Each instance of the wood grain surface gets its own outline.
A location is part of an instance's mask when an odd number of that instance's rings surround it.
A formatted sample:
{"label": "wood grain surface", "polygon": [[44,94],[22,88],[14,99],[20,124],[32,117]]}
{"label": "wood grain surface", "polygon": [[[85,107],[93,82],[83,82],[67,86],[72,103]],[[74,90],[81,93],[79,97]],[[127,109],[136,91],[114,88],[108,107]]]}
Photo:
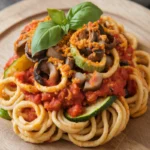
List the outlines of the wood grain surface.
{"label": "wood grain surface", "polygon": [[[84,0],[25,0],[14,5],[0,12],[0,71],[2,74],[3,67],[7,60],[13,53],[13,44],[19,35],[20,32],[24,25],[34,19],[41,18],[47,15],[46,11],[47,7],[52,8],[62,9],[66,11],[71,7],[83,1]],[[90,0],[96,4],[103,9],[105,15],[109,15],[124,25],[126,30],[131,32],[135,34],[139,41],[139,48],[150,52],[150,11],[139,5],[129,1],[125,0]],[[128,125],[125,131],[117,137],[108,143],[103,146],[98,147],[92,149],[99,150],[97,149],[106,150],[150,150],[150,102],[149,104],[149,108],[146,114],[139,118],[130,120]],[[12,124],[8,121],[0,119],[0,150],[61,150],[71,150],[89,149],[87,148],[80,148],[68,142],[62,140],[54,143],[48,144],[42,144],[38,145],[27,143],[22,140],[14,134],[12,128]]]}

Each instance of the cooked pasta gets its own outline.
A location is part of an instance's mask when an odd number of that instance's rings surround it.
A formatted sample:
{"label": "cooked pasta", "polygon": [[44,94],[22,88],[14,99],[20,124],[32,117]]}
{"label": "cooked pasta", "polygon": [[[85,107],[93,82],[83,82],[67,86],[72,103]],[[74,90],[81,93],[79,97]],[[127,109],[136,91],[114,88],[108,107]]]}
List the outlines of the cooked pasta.
{"label": "cooked pasta", "polygon": [[[128,105],[127,105],[125,100],[123,98],[123,103],[118,100],[107,110],[103,111],[101,115],[97,117],[101,117],[101,119],[100,120],[96,120],[99,118],[91,118],[91,122],[90,126],[82,130],[81,133],[79,132],[76,134],[68,134],[70,141],[71,141],[75,144],[82,147],[95,147],[99,145],[101,145],[107,142],[117,135],[122,131],[123,131],[127,124],[129,119],[129,110]],[[93,140],[92,140],[95,136],[97,138]],[[88,133],[87,130],[87,129],[89,129]],[[126,104],[123,104],[124,103]],[[128,108],[125,108],[126,107]],[[122,122],[123,121],[125,122]]]}
{"label": "cooked pasta", "polygon": [[[13,110],[15,105],[21,101],[23,100],[24,96],[24,95],[21,91],[20,87],[16,84],[16,79],[13,77],[8,77],[10,78],[2,79],[0,82],[0,91],[1,95],[0,100],[0,107],[6,110]],[[15,87],[12,87],[9,85],[13,83],[14,84],[13,86]]]}
{"label": "cooked pasta", "polygon": [[[56,127],[54,123],[52,121],[51,112],[46,112],[42,105],[37,106],[32,102],[27,101],[23,101],[16,105],[13,111],[13,122],[14,132],[19,135],[22,139],[28,142],[35,143],[42,143],[51,139],[55,135]],[[24,108],[32,108],[35,110],[37,117],[34,121],[30,122],[25,121],[21,113],[21,110]],[[59,141],[59,138],[58,139]]]}
{"label": "cooked pasta", "polygon": [[[8,61],[5,67],[4,76],[0,81],[0,107],[8,111],[9,116],[11,117],[14,131],[20,138],[27,142],[33,143],[54,142],[63,139],[73,143],[81,147],[94,147],[105,144],[122,132],[126,127],[129,121],[130,117],[138,117],[146,112],[150,88],[150,54],[141,50],[137,50],[138,42],[134,35],[125,31],[123,25],[119,24],[109,16],[101,16],[99,20],[94,22],[89,22],[82,27],[76,30],[70,30],[59,42],[54,45],[37,52],[33,57],[32,52],[32,42],[37,31],[38,26],[51,20],[50,17],[32,22],[24,28],[19,38],[15,43],[15,56]],[[26,67],[17,62],[24,62],[26,58]],[[11,62],[13,58],[14,63]]]}

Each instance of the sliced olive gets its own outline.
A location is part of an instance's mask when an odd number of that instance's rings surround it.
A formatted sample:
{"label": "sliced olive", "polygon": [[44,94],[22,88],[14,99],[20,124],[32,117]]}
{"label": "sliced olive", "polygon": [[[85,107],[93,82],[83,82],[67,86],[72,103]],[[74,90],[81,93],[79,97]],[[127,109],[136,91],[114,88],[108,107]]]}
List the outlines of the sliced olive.
{"label": "sliced olive", "polygon": [[101,35],[105,35],[106,34],[102,26],[99,24],[99,28],[100,32]]}
{"label": "sliced olive", "polygon": [[103,77],[102,79],[102,74],[98,72],[94,72],[91,76],[91,78],[85,82],[85,84],[83,90],[86,91],[90,90],[94,90],[98,89],[101,85],[102,81]]}
{"label": "sliced olive", "polygon": [[108,39],[108,42],[105,43],[105,47],[108,51],[109,50],[113,49],[116,45],[116,40],[113,36],[109,35],[107,35]]}
{"label": "sliced olive", "polygon": [[128,66],[129,65],[128,61],[120,61],[120,65],[123,66]]}
{"label": "sliced olive", "polygon": [[88,59],[95,62],[98,61],[100,61],[102,58],[104,54],[104,51],[102,50],[96,50],[88,56]]}
{"label": "sliced olive", "polygon": [[74,61],[73,57],[67,57],[65,61],[65,64],[69,65],[71,69],[73,69],[75,61]]}
{"label": "sliced olive", "polygon": [[56,67],[56,65],[55,67],[52,63],[48,62],[47,63],[47,59],[44,59],[40,61],[39,62],[36,66],[34,70],[34,77],[36,81],[42,85],[44,85],[44,81],[42,75],[43,74],[48,76],[48,80],[52,80],[55,84],[58,80],[59,78],[59,73]]}
{"label": "sliced olive", "polygon": [[85,81],[86,79],[86,75],[80,72],[76,72],[74,76],[77,80],[78,79],[80,85],[82,85]]}
{"label": "sliced olive", "polygon": [[89,34],[89,39],[91,42],[95,42],[98,41],[98,37],[97,32],[93,31],[90,31]]}
{"label": "sliced olive", "polygon": [[81,49],[80,52],[82,54],[85,56],[87,56],[91,54],[92,52],[93,51],[89,48],[84,48],[86,49]]}
{"label": "sliced olive", "polygon": [[104,54],[104,51],[102,50],[94,50],[94,53],[96,53],[96,55],[99,59],[100,60],[101,60]]}
{"label": "sliced olive", "polygon": [[131,97],[130,96],[129,92],[125,87],[124,91],[125,89],[125,98]]}
{"label": "sliced olive", "polygon": [[[43,59],[39,61],[36,65],[34,69],[34,78],[39,84],[44,85],[44,81],[41,75],[41,70],[46,72],[47,68],[46,68],[47,66],[45,66],[45,63],[47,62],[47,59]],[[45,66],[44,69],[43,66]],[[42,68],[42,69],[41,68]],[[43,70],[42,69],[43,69]]]}
{"label": "sliced olive", "polygon": [[35,54],[33,58],[31,52],[32,51],[28,48],[28,44],[26,42],[25,49],[25,53],[28,59],[32,61],[32,62],[36,62],[40,60],[41,59],[45,58],[46,56],[46,50],[41,51]]}
{"label": "sliced olive", "polygon": [[64,60],[64,58],[60,52],[57,52],[56,47],[50,47],[47,51],[46,55],[49,57],[52,57],[57,58],[61,60]]}

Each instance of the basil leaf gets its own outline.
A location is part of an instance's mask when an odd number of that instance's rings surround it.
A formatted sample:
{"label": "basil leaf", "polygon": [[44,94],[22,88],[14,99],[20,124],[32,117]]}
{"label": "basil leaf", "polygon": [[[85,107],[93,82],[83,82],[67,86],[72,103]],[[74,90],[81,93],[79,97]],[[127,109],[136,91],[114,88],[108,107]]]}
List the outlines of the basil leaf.
{"label": "basil leaf", "polygon": [[42,50],[48,49],[48,48],[57,44],[62,38],[64,34],[62,28],[58,25],[56,25],[53,21],[49,21],[47,22],[43,22],[39,24],[34,34],[31,45],[32,56],[33,56],[38,52]]}
{"label": "basil leaf", "polygon": [[65,34],[67,34],[69,30],[69,24],[65,24],[67,25],[62,25],[61,27],[63,30]]}
{"label": "basil leaf", "polygon": [[47,9],[48,13],[51,18],[54,23],[55,21],[55,23],[60,25],[68,23],[67,22],[67,21],[64,11],[55,9]]}
{"label": "basil leaf", "polygon": [[75,30],[76,30],[81,27],[85,24],[86,24],[90,21],[93,22],[99,19],[103,12],[102,11],[102,10],[92,3],[90,2],[84,2],[82,3],[81,3],[77,5],[70,9],[67,15],[67,19],[70,25],[70,29]]}

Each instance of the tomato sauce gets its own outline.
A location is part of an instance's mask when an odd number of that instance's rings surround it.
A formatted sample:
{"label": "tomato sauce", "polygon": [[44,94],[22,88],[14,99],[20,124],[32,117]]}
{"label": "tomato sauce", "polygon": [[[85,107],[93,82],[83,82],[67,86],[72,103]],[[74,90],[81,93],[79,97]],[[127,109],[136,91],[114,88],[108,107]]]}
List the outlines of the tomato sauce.
{"label": "tomato sauce", "polygon": [[77,104],[68,109],[68,114],[73,117],[74,117],[78,116],[84,112],[84,110],[82,106]]}
{"label": "tomato sauce", "polygon": [[[23,91],[25,95],[25,99],[28,100],[29,100],[37,104],[43,103],[45,109],[51,111],[55,110],[56,111],[60,110],[61,108],[68,109],[69,109],[69,111],[70,115],[77,116],[83,112],[83,108],[82,104],[85,97],[83,93],[77,85],[78,84],[70,84],[69,87],[62,90],[55,94],[53,93],[41,93],[41,92],[34,94]],[[33,68],[31,68],[25,71],[15,73],[15,76],[20,82],[33,85],[34,83]],[[55,85],[55,83],[45,79],[45,86],[51,86]],[[75,106],[77,107],[74,107]]]}
{"label": "tomato sauce", "polygon": [[[136,85],[133,81],[129,79],[129,75],[133,72],[131,71],[133,70],[125,68],[121,67],[122,68],[118,68],[116,72],[110,77],[106,79],[103,79],[101,87],[97,90],[95,91],[90,91],[86,92],[82,91],[78,85],[74,83],[70,83],[67,87],[56,93],[41,93],[41,92],[34,94],[26,92],[23,91],[25,95],[25,99],[33,102],[37,104],[43,104],[44,108],[49,111],[58,111],[61,109],[65,109],[72,117],[76,117],[84,112],[84,106],[88,104],[89,105],[93,103],[95,103],[99,96],[100,97],[104,97],[112,95],[121,96],[126,96],[126,91],[127,89],[129,95],[134,95],[135,93]],[[33,69],[34,68],[30,68],[29,70],[21,72],[16,73],[15,75],[21,82],[30,84],[34,84]]]}
{"label": "tomato sauce", "polygon": [[133,66],[132,58],[133,56],[133,51],[134,51],[132,47],[130,46],[128,46],[128,47],[125,52],[121,47],[116,47],[117,50],[119,54],[120,60],[122,62],[127,62],[128,64]]}
{"label": "tomato sauce", "polygon": [[126,96],[133,96],[136,92],[137,85],[136,84],[134,80],[128,80],[127,83],[127,90],[128,94],[127,92],[128,95]]}
{"label": "tomato sauce", "polygon": [[25,95],[25,99],[28,100],[29,100],[37,104],[40,104],[41,102],[41,94],[37,93],[36,94],[32,94],[30,93],[24,92]]}
{"label": "tomato sauce", "polygon": [[96,102],[97,98],[100,97],[105,97],[109,95],[109,96],[112,95],[121,96],[125,96],[125,88],[127,84],[128,79],[129,81],[129,76],[132,72],[132,70],[123,68],[119,68],[112,76],[106,79],[104,79],[100,88],[101,89],[99,89],[95,91],[90,91],[86,92],[86,98],[89,103],[93,103]]}
{"label": "tomato sauce", "polygon": [[26,121],[30,122],[36,119],[37,117],[37,116],[34,109],[32,108],[26,108],[22,110],[23,117]]}
{"label": "tomato sauce", "polygon": [[126,50],[118,45],[121,44],[121,40],[119,36],[120,35],[115,34],[117,35],[114,35],[114,36],[116,40],[116,45],[117,43],[116,48],[117,52],[118,51],[120,59],[121,62],[128,63],[128,65],[132,65],[133,67],[133,62],[132,61],[134,49],[129,45]]}
{"label": "tomato sauce", "polygon": [[[48,110],[52,111],[55,110],[57,111],[61,109],[61,108],[68,109],[68,113],[72,116],[77,116],[81,114],[82,114],[83,110],[83,106],[82,105],[85,98],[83,93],[81,91],[79,87],[75,84],[71,84],[69,87],[64,89],[57,94],[57,95],[50,96],[49,95],[50,99],[44,101],[44,107]],[[44,96],[45,98],[45,95]]]}
{"label": "tomato sauce", "polygon": [[59,92],[55,94],[53,93],[37,93],[35,94],[24,92],[26,101],[27,100],[29,100],[37,104],[43,104],[45,109],[51,111],[58,111],[62,108],[64,109],[68,109],[69,114],[73,116],[77,116],[83,113],[84,108],[83,107],[83,102],[85,98],[83,93],[81,91],[79,87],[75,84],[71,84],[68,88],[66,88]]}
{"label": "tomato sauce", "polygon": [[34,82],[34,78],[33,71],[33,67],[28,70],[15,73],[15,77],[21,82],[23,83],[32,84],[33,86]]}

